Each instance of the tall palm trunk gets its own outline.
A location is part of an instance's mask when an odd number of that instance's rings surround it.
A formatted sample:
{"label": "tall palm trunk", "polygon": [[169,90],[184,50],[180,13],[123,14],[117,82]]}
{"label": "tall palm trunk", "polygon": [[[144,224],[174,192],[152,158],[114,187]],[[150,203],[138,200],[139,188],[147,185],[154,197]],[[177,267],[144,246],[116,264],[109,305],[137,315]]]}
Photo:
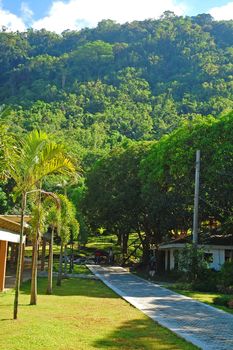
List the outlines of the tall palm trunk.
{"label": "tall palm trunk", "polygon": [[66,278],[67,276],[67,258],[68,260],[67,253],[67,244],[65,244],[64,251],[64,256],[65,260],[64,265],[64,274]]}
{"label": "tall palm trunk", "polygon": [[32,266],[31,285],[31,292],[30,305],[36,305],[37,303],[37,273],[38,255],[38,234],[36,231],[36,235],[33,240],[33,247],[32,262]]}
{"label": "tall palm trunk", "polygon": [[51,294],[52,294],[53,275],[53,246],[54,232],[54,228],[53,226],[51,234],[51,238],[49,250],[49,254],[48,271],[48,280],[47,291],[46,293],[50,295]]}
{"label": "tall palm trunk", "polygon": [[42,247],[41,262],[41,271],[44,271],[45,267],[45,263],[46,247],[46,239],[47,238],[43,237],[42,242]]}
{"label": "tall palm trunk", "polygon": [[61,243],[60,254],[59,265],[59,269],[57,281],[57,286],[61,286],[62,274],[62,267],[63,253],[63,249],[64,245],[62,241]]}
{"label": "tall palm trunk", "polygon": [[33,241],[33,247],[32,266],[31,285],[31,292],[30,301],[30,305],[36,305],[37,303],[37,281],[38,261],[38,251],[40,231],[40,219],[41,193],[39,193],[37,201],[37,203],[39,210],[38,218],[36,226],[36,230],[35,235]]}
{"label": "tall palm trunk", "polygon": [[22,194],[21,214],[20,234],[20,241],[18,251],[17,265],[16,278],[15,290],[14,307],[13,318],[16,319],[17,319],[18,309],[18,304],[20,285],[21,276],[22,260],[23,241],[24,225],[24,219],[26,204],[26,194],[24,191]]}

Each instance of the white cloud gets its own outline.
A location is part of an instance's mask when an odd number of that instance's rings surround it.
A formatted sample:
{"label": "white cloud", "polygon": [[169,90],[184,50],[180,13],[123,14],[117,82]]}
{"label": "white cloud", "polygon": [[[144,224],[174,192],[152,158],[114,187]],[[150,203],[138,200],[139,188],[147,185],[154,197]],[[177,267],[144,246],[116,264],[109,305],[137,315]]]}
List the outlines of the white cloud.
{"label": "white cloud", "polygon": [[25,31],[26,29],[25,23],[24,22],[21,18],[10,12],[9,11],[2,8],[1,1],[0,4],[0,28],[5,27],[7,27],[8,30],[17,31],[17,30],[21,31]]}
{"label": "white cloud", "polygon": [[26,2],[22,2],[21,5],[21,10],[22,18],[27,24],[32,22],[32,19],[34,14],[32,10],[31,10],[29,6]]}
{"label": "white cloud", "polygon": [[215,7],[211,9],[210,9],[209,13],[213,16],[215,20],[229,20],[233,19],[233,2],[229,2],[228,4],[219,7]]}
{"label": "white cloud", "polygon": [[169,10],[174,12],[178,15],[184,14],[185,6],[181,4],[177,4],[172,0],[123,0],[69,0],[68,3],[60,0],[58,1],[54,1],[47,16],[34,22],[32,26],[36,29],[46,28],[48,30],[55,31],[59,33],[67,29],[79,29],[84,26],[93,27],[97,25],[97,23],[103,19],[113,19],[120,23],[136,20],[143,20],[147,18],[158,18],[164,11]]}

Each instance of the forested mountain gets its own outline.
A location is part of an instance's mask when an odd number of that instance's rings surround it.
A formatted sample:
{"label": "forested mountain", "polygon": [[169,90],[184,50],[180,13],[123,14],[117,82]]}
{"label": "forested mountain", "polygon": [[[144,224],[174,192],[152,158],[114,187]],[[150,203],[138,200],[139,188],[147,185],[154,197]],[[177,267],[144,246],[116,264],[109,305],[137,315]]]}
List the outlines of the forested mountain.
{"label": "forested mountain", "polygon": [[204,14],[193,17],[178,17],[167,11],[160,19],[128,23],[121,25],[111,20],[102,20],[95,29],[84,29],[80,31],[65,31],[61,35],[43,30],[38,31],[30,29],[26,32],[9,33],[3,29],[0,33],[0,104],[10,106],[11,114],[7,116],[5,121],[11,124],[12,131],[20,133],[39,127],[55,133],[58,138],[66,140],[73,152],[82,158],[84,167],[89,165],[97,157],[119,143],[125,142],[129,139],[136,140],[147,140],[158,139],[178,126],[183,119],[193,120],[197,115],[212,115],[217,118],[233,109],[233,21],[214,21],[210,15]]}

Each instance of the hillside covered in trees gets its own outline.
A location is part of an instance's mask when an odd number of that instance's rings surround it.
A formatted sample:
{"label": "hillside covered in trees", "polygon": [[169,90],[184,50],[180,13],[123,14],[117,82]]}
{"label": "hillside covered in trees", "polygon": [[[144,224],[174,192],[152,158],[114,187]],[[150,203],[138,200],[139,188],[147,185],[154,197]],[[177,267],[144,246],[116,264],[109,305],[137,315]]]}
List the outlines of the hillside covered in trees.
{"label": "hillside covered in trees", "polygon": [[67,142],[74,153],[81,159],[84,168],[89,167],[93,161],[116,145],[129,140],[150,140],[157,139],[173,130],[184,120],[193,120],[197,115],[218,117],[233,109],[233,21],[214,21],[210,15],[204,14],[193,17],[178,17],[167,11],[160,19],[128,23],[121,25],[109,20],[102,20],[95,29],[84,29],[80,31],[65,31],[61,35],[43,30],[38,31],[30,29],[26,32],[8,32],[3,29],[0,33],[0,104],[11,107],[11,113],[7,115],[5,122],[11,125],[12,131],[20,134],[38,127],[56,134],[58,138]]}
{"label": "hillside covered in trees", "polygon": [[[231,188],[226,176],[232,169],[232,143],[230,130],[232,123],[233,97],[233,21],[214,21],[210,15],[204,14],[193,17],[178,17],[168,11],[159,19],[128,23],[121,25],[109,20],[103,20],[96,28],[77,31],[65,31],[61,35],[43,30],[38,31],[30,29],[26,32],[8,32],[3,28],[0,34],[0,89],[1,121],[18,137],[34,129],[41,129],[52,134],[56,140],[65,144],[68,151],[81,167],[84,178],[89,171],[86,183],[81,181],[78,188],[74,185],[70,194],[74,203],[83,206],[91,228],[102,225],[112,230],[126,230],[126,237],[131,230],[149,232],[147,237],[156,236],[157,241],[167,232],[190,228],[192,218],[193,180],[195,147],[200,147],[209,153],[202,153],[206,161],[205,180],[203,184],[203,221],[212,215],[222,222],[228,222],[232,206]],[[8,195],[15,184],[9,181],[1,185],[0,196],[1,212],[11,211],[14,204]],[[45,185],[50,190],[58,190],[51,179]],[[78,213],[82,233],[85,226],[82,213]],[[210,125],[208,130],[214,130],[215,134],[208,136],[204,125]],[[184,188],[179,188],[182,179]],[[125,222],[125,213],[130,222]],[[122,195],[119,199],[114,191]],[[222,148],[218,149],[219,141]],[[136,201],[140,207],[135,207]],[[133,200],[129,199],[130,192]]]}

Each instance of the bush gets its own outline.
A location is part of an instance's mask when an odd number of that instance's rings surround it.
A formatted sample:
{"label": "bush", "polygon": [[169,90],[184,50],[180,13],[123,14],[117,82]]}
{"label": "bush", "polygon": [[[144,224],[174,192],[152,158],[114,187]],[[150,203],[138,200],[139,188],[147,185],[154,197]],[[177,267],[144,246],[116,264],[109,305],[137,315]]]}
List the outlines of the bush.
{"label": "bush", "polygon": [[198,276],[197,280],[193,281],[193,289],[196,290],[203,292],[214,292],[218,290],[217,285],[218,287],[219,276],[219,272],[210,269],[206,269],[201,272],[203,273]]}
{"label": "bush", "polygon": [[191,284],[192,286],[192,290],[203,292],[215,292],[217,291],[217,287],[215,282],[211,280],[212,281],[204,281],[196,280]]}
{"label": "bush", "polygon": [[217,288],[218,292],[225,294],[233,294],[233,287],[231,284],[230,286],[218,285]]}
{"label": "bush", "polygon": [[203,249],[201,249],[197,248],[194,244],[187,244],[184,249],[183,248],[181,252],[177,251],[175,256],[175,260],[177,264],[177,268],[179,271],[183,271],[185,277],[188,282],[192,282],[202,278],[202,275],[208,271],[209,271],[208,267],[208,263],[205,260],[204,255],[205,253]]}
{"label": "bush", "polygon": [[229,262],[225,262],[220,271],[220,284],[225,287],[228,287],[233,285],[233,262],[231,261]]}
{"label": "bush", "polygon": [[233,297],[231,296],[219,296],[221,297],[217,297],[213,299],[213,303],[216,305],[229,307],[229,302],[231,306],[232,302],[233,304]]}
{"label": "bush", "polygon": [[174,284],[173,283],[173,288],[179,290],[188,290],[186,291],[192,290],[192,283],[183,282],[179,282]]}
{"label": "bush", "polygon": [[183,278],[183,274],[184,275],[182,271],[174,270],[170,270],[172,271],[166,271],[166,276],[168,280],[170,280],[174,281],[181,280],[182,282]]}
{"label": "bush", "polygon": [[195,280],[191,282],[183,281],[180,278],[180,281],[173,286],[177,289],[190,290],[204,292],[215,292],[218,290],[217,287],[218,277],[219,273],[215,271],[208,269],[210,270],[203,270],[203,273]]}

